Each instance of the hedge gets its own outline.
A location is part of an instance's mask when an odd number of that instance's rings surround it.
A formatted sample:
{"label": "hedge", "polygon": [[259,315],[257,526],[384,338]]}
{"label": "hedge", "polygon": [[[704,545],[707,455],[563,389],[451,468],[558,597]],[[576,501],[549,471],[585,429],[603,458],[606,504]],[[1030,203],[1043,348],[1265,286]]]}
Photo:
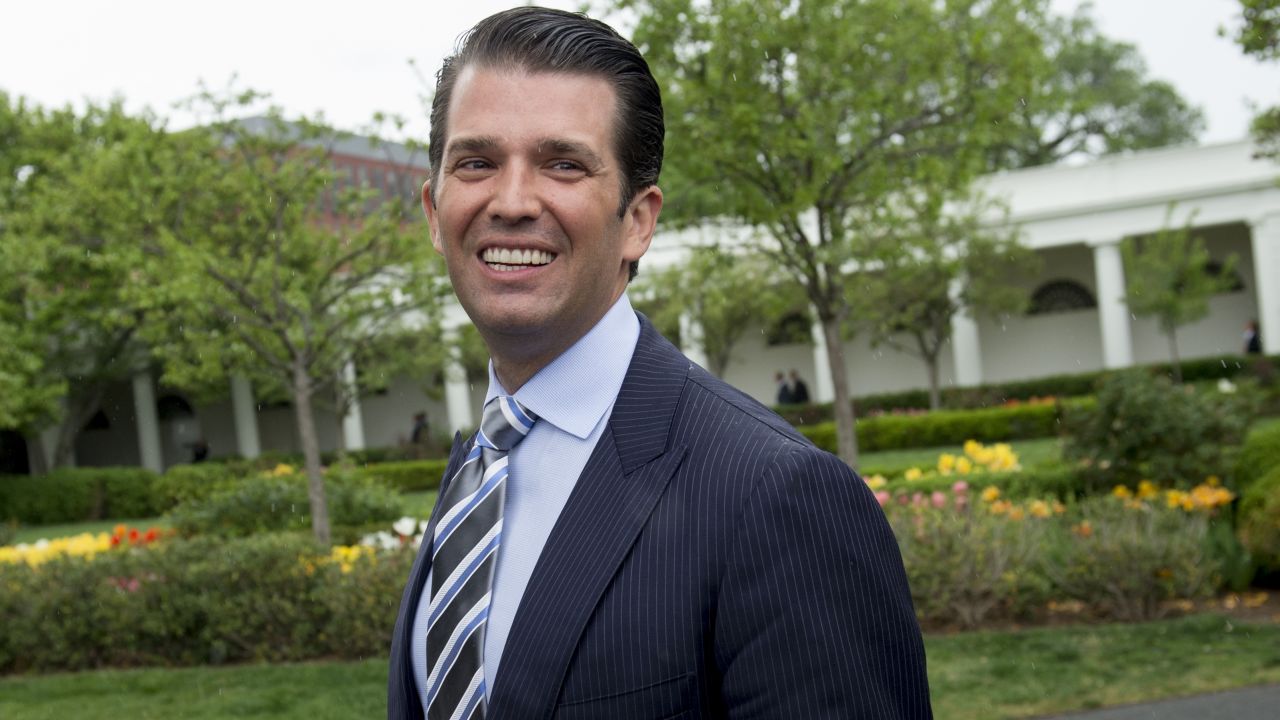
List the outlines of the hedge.
{"label": "hedge", "polygon": [[215,538],[171,539],[143,551],[112,550],[89,560],[62,557],[33,568],[23,564],[0,564],[0,617],[6,618],[0,634],[0,673],[86,669],[113,666],[216,664],[253,661],[283,662],[310,659],[386,657],[403,585],[415,553],[411,550],[358,556],[344,567],[320,552],[305,534],[269,534],[233,540]]}
{"label": "hedge", "polygon": [[116,518],[138,518],[156,516],[165,509],[155,491],[156,474],[146,469],[133,467],[107,467],[103,468],[61,468],[42,476],[0,476],[0,521],[15,521],[27,524],[69,523]]}
{"label": "hedge", "polygon": [[[960,409],[992,408],[1013,400],[1021,401],[1039,397],[1078,397],[1092,394],[1101,378],[1114,371],[1096,371],[1087,373],[1056,375],[1029,380],[965,387],[948,387],[941,390],[943,408]],[[1268,371],[1258,364],[1265,363],[1270,367],[1280,366],[1280,356],[1265,358],[1225,355],[1181,362],[1184,383],[1211,381],[1223,378],[1233,379],[1243,375],[1268,376]],[[929,408],[928,390],[922,389],[862,396],[853,401],[860,416],[897,410]],[[796,406],[781,406],[774,409],[794,426],[832,420],[832,405],[827,403]],[[1153,372],[1170,375],[1170,366],[1167,362],[1143,366]]]}
{"label": "hedge", "polygon": [[438,489],[448,463],[446,459],[378,463],[357,469],[358,474],[365,476],[402,492],[411,492]]}
{"label": "hedge", "polygon": [[[1092,403],[1092,399],[1083,398],[1057,403],[1043,403],[977,410],[936,411],[920,415],[887,415],[858,419],[857,426],[859,449],[866,452],[961,444],[970,439],[985,443],[1054,436],[1059,434],[1063,404],[1073,408],[1086,408]],[[819,447],[836,452],[836,430],[834,421],[796,428]]]}
{"label": "hedge", "polygon": [[1253,430],[1247,437],[1237,458],[1233,480],[1238,490],[1245,492],[1255,482],[1274,469],[1280,467],[1280,423]]}

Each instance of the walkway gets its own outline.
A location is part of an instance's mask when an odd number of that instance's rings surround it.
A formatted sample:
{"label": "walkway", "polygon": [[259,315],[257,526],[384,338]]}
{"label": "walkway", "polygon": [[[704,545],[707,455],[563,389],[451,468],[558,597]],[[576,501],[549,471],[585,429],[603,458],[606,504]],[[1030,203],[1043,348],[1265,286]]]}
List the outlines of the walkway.
{"label": "walkway", "polygon": [[1055,716],[1063,720],[1273,720],[1280,717],[1280,685],[1268,685],[1178,699]]}

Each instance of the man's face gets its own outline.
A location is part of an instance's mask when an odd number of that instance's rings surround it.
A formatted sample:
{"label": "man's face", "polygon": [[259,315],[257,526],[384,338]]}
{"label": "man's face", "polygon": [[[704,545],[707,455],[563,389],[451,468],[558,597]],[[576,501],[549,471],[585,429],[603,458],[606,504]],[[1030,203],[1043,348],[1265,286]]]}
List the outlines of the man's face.
{"label": "man's face", "polygon": [[613,147],[616,94],[606,79],[592,76],[469,67],[462,70],[453,88],[441,165],[436,174],[435,206],[424,187],[424,203],[435,249],[444,255],[456,295],[499,361],[503,353],[521,355],[520,361],[547,363],[593,327],[625,289],[629,265],[647,250],[661,204],[661,192],[655,187],[637,193],[622,217],[617,214],[623,177]]}

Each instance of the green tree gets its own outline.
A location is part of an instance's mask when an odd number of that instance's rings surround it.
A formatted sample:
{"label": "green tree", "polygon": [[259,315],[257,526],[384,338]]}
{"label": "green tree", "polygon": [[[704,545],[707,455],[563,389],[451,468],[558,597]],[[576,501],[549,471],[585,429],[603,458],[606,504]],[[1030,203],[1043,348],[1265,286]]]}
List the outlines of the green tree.
{"label": "green tree", "polygon": [[1084,4],[1071,17],[1049,16],[1041,30],[1052,71],[1042,76],[1028,96],[1019,99],[1012,120],[1017,130],[1009,142],[998,147],[992,157],[993,168],[1014,168],[1054,163],[1071,156],[1096,157],[1114,152],[1151,148],[1195,141],[1206,125],[1202,111],[1188,104],[1170,83],[1149,78],[1144,60],[1134,45],[1109,39],[1100,32],[1092,16],[1090,5]]}
{"label": "green tree", "polygon": [[680,316],[685,314],[700,326],[701,344],[712,374],[723,376],[731,360],[734,347],[749,329],[779,319],[784,313],[804,305],[804,299],[794,284],[781,277],[767,257],[752,253],[737,253],[715,246],[693,248],[687,261],[640,277],[634,294],[661,300],[652,304],[654,324],[663,328],[680,328]]}
{"label": "green tree", "polygon": [[[1232,37],[1240,46],[1245,55],[1261,61],[1275,61],[1280,59],[1280,0],[1239,0],[1241,8],[1241,24]],[[1280,157],[1280,106],[1273,106],[1261,110],[1253,120],[1252,131],[1259,148],[1259,156],[1274,158]]]}
{"label": "green tree", "polygon": [[1231,255],[1216,271],[1210,268],[1210,256],[1203,240],[1192,232],[1190,222],[1179,228],[1168,228],[1172,208],[1166,218],[1166,227],[1153,235],[1126,238],[1122,245],[1127,287],[1126,304],[1135,315],[1154,317],[1168,342],[1175,383],[1182,381],[1176,333],[1177,328],[1205,317],[1209,311],[1209,299],[1215,294],[1231,290],[1234,284],[1236,257]]}
{"label": "green tree", "polygon": [[848,267],[856,262],[857,219],[869,208],[888,207],[902,194],[950,195],[984,169],[992,148],[1005,143],[1018,100],[1026,97],[1046,67],[1037,28],[1042,4],[1037,0],[933,2],[929,0],[709,0],[620,0],[615,5],[636,17],[634,36],[663,86],[667,123],[667,167],[664,172],[671,221],[720,216],[760,228],[768,238],[758,247],[801,286],[823,329],[833,378],[839,454],[849,464],[857,466],[855,424],[842,341],[850,315]]}
{"label": "green tree", "polygon": [[849,285],[857,325],[866,329],[873,345],[885,344],[922,360],[927,368],[931,409],[940,408],[939,355],[951,339],[953,318],[963,310],[976,317],[1020,312],[1027,304],[1027,292],[1009,280],[1014,277],[1036,274],[1038,262],[1033,252],[1018,244],[1017,232],[1004,223],[994,223],[989,219],[998,216],[988,204],[977,200],[946,205],[937,197],[925,197],[912,204],[910,210],[897,209],[888,223],[879,222],[880,208],[869,208],[857,241],[865,269]]}
{"label": "green tree", "polygon": [[[334,384],[359,348],[386,334],[406,331],[406,317],[415,316],[413,327],[436,328],[440,296],[448,290],[442,268],[402,191],[387,195],[367,186],[338,188],[331,148],[348,137],[310,118],[285,122],[277,108],[247,122],[230,116],[257,106],[266,98],[249,91],[230,98],[205,92],[192,105],[211,119],[197,132],[205,146],[187,159],[198,171],[200,192],[181,227],[164,244],[165,273],[156,279],[170,313],[156,345],[165,362],[165,380],[180,387],[222,382],[228,372],[245,372],[285,389],[293,406],[307,471],[313,531],[319,543],[329,543],[329,524],[314,416],[315,397],[322,391],[351,392]],[[408,161],[400,169],[406,175],[414,165]]]}
{"label": "green tree", "polygon": [[53,461],[58,467],[70,462],[77,434],[99,407],[107,388],[149,367],[149,352],[137,335],[148,313],[141,291],[159,239],[181,212],[186,190],[174,173],[177,145],[155,117],[126,115],[119,101],[77,113],[69,109],[45,111],[0,97],[0,115],[7,146],[3,155],[4,187],[0,189],[0,254],[7,272],[0,284],[0,346],[5,347],[2,380],[11,392],[0,403],[0,424],[19,427],[31,434],[56,421],[59,425]]}

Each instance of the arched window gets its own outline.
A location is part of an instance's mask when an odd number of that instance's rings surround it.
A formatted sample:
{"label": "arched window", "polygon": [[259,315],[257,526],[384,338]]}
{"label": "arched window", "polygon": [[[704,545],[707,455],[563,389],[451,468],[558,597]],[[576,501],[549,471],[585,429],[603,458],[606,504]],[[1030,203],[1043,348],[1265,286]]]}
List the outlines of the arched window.
{"label": "arched window", "polygon": [[812,342],[811,323],[807,313],[797,311],[789,313],[770,325],[766,331],[766,342],[768,346],[773,346],[795,344],[808,344]]}
{"label": "arched window", "polygon": [[1046,283],[1036,290],[1032,296],[1028,314],[1034,315],[1058,313],[1098,307],[1096,301],[1092,294],[1080,283],[1070,280],[1055,280]]}
{"label": "arched window", "polygon": [[107,416],[103,410],[99,409],[88,421],[83,428],[84,431],[97,430],[110,430],[110,422]]}
{"label": "arched window", "polygon": [[173,395],[164,395],[157,402],[157,409],[158,419],[162,421],[194,417],[194,412],[190,404],[184,399],[179,396]]}

